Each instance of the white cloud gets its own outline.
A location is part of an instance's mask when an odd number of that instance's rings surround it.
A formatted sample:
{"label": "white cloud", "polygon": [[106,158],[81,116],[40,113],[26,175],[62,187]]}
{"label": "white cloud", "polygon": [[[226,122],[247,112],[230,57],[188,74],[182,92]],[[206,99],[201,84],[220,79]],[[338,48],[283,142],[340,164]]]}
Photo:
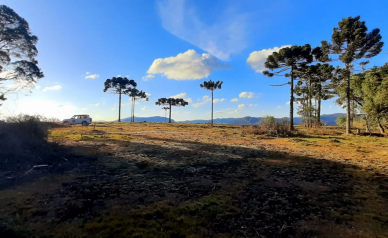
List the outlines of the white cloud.
{"label": "white cloud", "polygon": [[239,104],[238,107],[238,109],[243,109],[245,106],[245,104]]}
{"label": "white cloud", "polygon": [[182,98],[186,97],[187,93],[182,93],[172,96],[169,97],[171,98]]}
{"label": "white cloud", "polygon": [[226,99],[223,98],[221,99],[214,99],[213,102],[214,103],[222,102]]}
{"label": "white cloud", "polygon": [[155,75],[149,74],[146,76],[142,77],[143,82],[144,81],[148,81],[156,76],[153,76]]}
{"label": "white cloud", "polygon": [[[294,105],[299,105],[300,103],[298,101],[294,101]],[[290,101],[286,102],[286,105],[289,105],[290,103]]]}
{"label": "white cloud", "polygon": [[96,103],[95,105],[97,108],[100,104],[101,103]]}
{"label": "white cloud", "polygon": [[82,108],[81,111],[87,111],[89,109],[87,108]]}
{"label": "white cloud", "polygon": [[225,4],[225,10],[218,8],[213,12],[213,16],[217,16],[213,24],[208,24],[201,20],[193,5],[187,6],[197,1],[171,0],[166,0],[164,1],[159,1],[159,11],[161,18],[163,27],[172,34],[206,51],[222,60],[228,60],[231,54],[239,53],[248,46],[247,42],[249,29],[252,28],[248,24],[250,21],[250,15],[238,13],[234,1],[228,1],[232,4]]}
{"label": "white cloud", "polygon": [[244,97],[248,98],[252,98],[259,97],[260,95],[260,93],[256,93],[258,94],[251,92],[243,92],[239,94],[240,99],[241,98],[246,98]]}
{"label": "white cloud", "polygon": [[43,89],[43,92],[45,92],[49,90],[58,90],[62,88],[62,86],[60,85],[54,85],[56,86],[46,87]]}
{"label": "white cloud", "polygon": [[148,98],[150,98],[152,95],[149,93],[145,93]]}
{"label": "white cloud", "polygon": [[281,106],[277,106],[278,109],[281,109]]}
{"label": "white cloud", "polygon": [[35,88],[36,89],[40,89],[42,87],[40,85],[36,85]]}
{"label": "white cloud", "polygon": [[95,79],[101,77],[97,74],[93,74],[93,75],[86,76],[85,79]]}
{"label": "white cloud", "polygon": [[116,108],[111,108],[111,110],[116,110]]}
{"label": "white cloud", "polygon": [[121,75],[117,75],[117,77],[121,77]]}
{"label": "white cloud", "polygon": [[47,100],[37,100],[30,98],[26,100],[23,99],[17,102],[10,108],[3,108],[8,110],[7,115],[16,115],[20,113],[31,115],[36,115],[34,114],[42,115],[48,117],[54,117],[60,119],[64,119],[69,118],[74,115],[81,112],[75,106],[69,103],[59,102]]}
{"label": "white cloud", "polygon": [[207,77],[217,69],[223,69],[230,68],[230,65],[220,64],[217,58],[214,57],[207,53],[199,54],[194,50],[188,50],[187,52],[181,53],[176,56],[165,58],[160,58],[155,60],[150,67],[147,72],[149,74],[162,74],[169,79],[182,80],[190,80],[201,79]]}
{"label": "white cloud", "polygon": [[238,98],[234,98],[230,101],[233,102],[237,102],[238,100]]}
{"label": "white cloud", "polygon": [[90,74],[90,72],[86,72],[86,74]]}
{"label": "white cloud", "polygon": [[216,114],[221,114],[225,113],[230,114],[236,114],[240,112],[234,108],[229,108],[224,110],[215,111]]}
{"label": "white cloud", "polygon": [[140,110],[144,111],[148,109],[149,108],[145,106],[146,107],[144,107]]}
{"label": "white cloud", "polygon": [[247,62],[257,73],[266,70],[266,69],[264,66],[264,64],[268,56],[274,52],[278,52],[281,48],[290,47],[292,46],[290,45],[284,45],[280,47],[268,48],[270,49],[264,49],[260,51],[255,51],[250,54],[247,60]]}
{"label": "white cloud", "polygon": [[203,101],[198,103],[193,104],[194,107],[197,108],[205,104],[206,104],[206,103],[211,101],[211,98],[209,96],[205,95],[204,97],[203,95]]}
{"label": "white cloud", "polygon": [[181,98],[190,103],[192,102],[192,99],[190,98],[186,98],[187,94],[188,93],[182,93],[172,96],[169,97],[171,98]]}

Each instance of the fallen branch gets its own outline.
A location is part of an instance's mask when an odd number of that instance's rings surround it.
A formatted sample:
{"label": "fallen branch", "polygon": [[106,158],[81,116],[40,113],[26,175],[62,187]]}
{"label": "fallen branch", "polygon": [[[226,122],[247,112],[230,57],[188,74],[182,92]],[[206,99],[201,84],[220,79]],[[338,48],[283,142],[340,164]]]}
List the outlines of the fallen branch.
{"label": "fallen branch", "polygon": [[44,167],[48,167],[50,165],[34,165],[32,168],[25,173],[19,177],[20,179],[23,175],[24,176],[30,173],[33,169],[38,168]]}

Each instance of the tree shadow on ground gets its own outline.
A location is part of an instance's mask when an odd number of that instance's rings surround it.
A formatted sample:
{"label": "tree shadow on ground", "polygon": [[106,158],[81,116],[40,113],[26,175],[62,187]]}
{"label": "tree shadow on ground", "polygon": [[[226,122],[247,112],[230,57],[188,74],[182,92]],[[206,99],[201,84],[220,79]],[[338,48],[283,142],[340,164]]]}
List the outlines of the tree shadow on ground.
{"label": "tree shadow on ground", "polygon": [[[324,237],[334,235],[338,237],[352,237],[381,234],[387,228],[386,211],[380,214],[369,224],[362,223],[370,217],[360,217],[368,197],[362,196],[357,188],[368,188],[363,182],[368,179],[369,186],[380,186],[378,197],[385,207],[388,203],[388,184],[387,180],[377,181],[369,178],[367,173],[359,173],[361,169],[353,165],[347,165],[327,160],[281,153],[262,148],[254,148],[148,137],[143,137],[148,140],[140,142],[113,142],[117,147],[108,146],[105,142],[96,143],[88,142],[62,148],[69,155],[74,151],[100,151],[98,156],[83,155],[78,157],[70,158],[62,169],[53,169],[50,176],[67,175],[72,178],[65,182],[57,181],[57,187],[49,192],[36,191],[41,187],[30,188],[30,194],[34,194],[34,200],[26,204],[35,209],[31,211],[17,211],[23,213],[26,222],[39,223],[51,230],[58,228],[64,223],[79,224],[75,221],[82,221],[82,225],[74,225],[74,232],[80,230],[89,236],[101,236],[130,237],[136,234],[146,237],[185,237],[189,235],[216,237],[221,234],[232,237],[255,237],[259,236],[272,237]],[[48,174],[36,172],[25,176],[25,179],[15,191],[25,188],[28,179],[39,181]],[[20,202],[24,204],[32,197],[25,196]],[[118,208],[112,215],[113,207]],[[110,222],[105,218],[109,215]],[[217,199],[208,199],[209,196]]]}

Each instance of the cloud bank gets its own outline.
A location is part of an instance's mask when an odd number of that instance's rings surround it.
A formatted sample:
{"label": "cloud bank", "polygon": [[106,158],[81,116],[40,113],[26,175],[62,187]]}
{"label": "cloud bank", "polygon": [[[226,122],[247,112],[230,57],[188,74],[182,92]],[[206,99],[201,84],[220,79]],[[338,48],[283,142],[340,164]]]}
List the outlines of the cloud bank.
{"label": "cloud bank", "polygon": [[274,52],[278,52],[281,48],[290,47],[292,46],[290,45],[282,45],[284,46],[260,50],[261,51],[255,51],[250,54],[247,60],[247,62],[257,73],[262,72],[267,69],[264,66],[264,64],[268,56]]}
{"label": "cloud bank", "polygon": [[56,86],[46,87],[44,88],[43,91],[44,92],[51,90],[58,90],[62,88],[62,86],[60,85],[54,85]]}
{"label": "cloud bank", "polygon": [[182,80],[193,80],[205,78],[218,69],[225,69],[230,68],[230,65],[220,64],[217,58],[214,57],[207,53],[199,54],[194,50],[188,50],[187,52],[181,53],[176,56],[165,58],[159,58],[155,60],[150,67],[147,72],[149,75],[156,74],[162,74],[169,79]]}

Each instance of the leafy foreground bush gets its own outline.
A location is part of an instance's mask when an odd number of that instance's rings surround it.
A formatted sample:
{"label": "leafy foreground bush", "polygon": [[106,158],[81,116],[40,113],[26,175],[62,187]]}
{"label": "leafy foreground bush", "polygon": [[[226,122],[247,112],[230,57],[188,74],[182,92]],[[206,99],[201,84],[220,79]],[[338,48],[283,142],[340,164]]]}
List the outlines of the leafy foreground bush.
{"label": "leafy foreground bush", "polygon": [[280,120],[276,120],[274,116],[266,116],[262,119],[261,119],[258,125],[254,125],[250,126],[246,129],[245,130],[246,133],[257,135],[263,135],[281,137],[288,137],[292,135],[292,133],[289,129],[289,121],[285,118],[284,118]]}
{"label": "leafy foreground bush", "polygon": [[40,164],[46,162],[51,159],[53,159],[51,146],[47,143],[46,139],[48,135],[48,129],[55,124],[51,122],[60,121],[57,119],[52,119],[37,115],[33,116],[32,115],[20,115],[6,118],[5,122],[0,122],[0,138],[2,138],[0,145],[0,170],[4,170],[8,171],[13,170],[25,170],[31,167],[31,165]]}

